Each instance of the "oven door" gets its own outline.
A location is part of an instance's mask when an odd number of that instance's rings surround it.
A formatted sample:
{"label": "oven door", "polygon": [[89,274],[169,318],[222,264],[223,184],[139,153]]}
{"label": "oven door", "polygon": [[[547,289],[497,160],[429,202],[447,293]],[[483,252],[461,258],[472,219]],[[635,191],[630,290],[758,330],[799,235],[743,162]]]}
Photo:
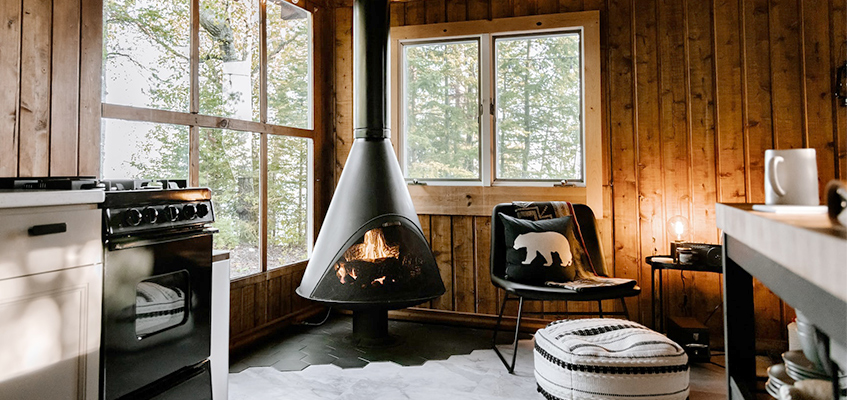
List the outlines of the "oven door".
{"label": "oven door", "polygon": [[108,400],[117,399],[173,373],[201,362],[209,357],[211,328],[210,319],[211,295],[212,237],[213,229],[186,233],[135,238],[109,242],[104,256],[104,271],[101,384],[102,399]]}

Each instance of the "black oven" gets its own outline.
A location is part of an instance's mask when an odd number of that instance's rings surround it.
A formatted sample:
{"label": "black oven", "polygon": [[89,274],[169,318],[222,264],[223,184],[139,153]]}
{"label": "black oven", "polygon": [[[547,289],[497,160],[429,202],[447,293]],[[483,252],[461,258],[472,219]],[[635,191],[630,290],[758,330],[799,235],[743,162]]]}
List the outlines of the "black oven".
{"label": "black oven", "polygon": [[211,379],[209,365],[211,330],[212,235],[216,230],[207,226],[213,219],[208,189],[146,190],[108,192],[104,206],[104,276],[101,359],[101,399],[211,399]]}

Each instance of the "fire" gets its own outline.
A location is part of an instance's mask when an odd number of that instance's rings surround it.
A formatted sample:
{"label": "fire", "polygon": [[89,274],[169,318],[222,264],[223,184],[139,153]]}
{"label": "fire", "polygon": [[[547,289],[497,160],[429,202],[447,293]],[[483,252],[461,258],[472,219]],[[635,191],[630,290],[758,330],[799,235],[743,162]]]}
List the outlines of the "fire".
{"label": "fire", "polygon": [[368,262],[373,262],[379,259],[392,258],[399,258],[400,252],[399,245],[391,246],[387,245],[383,232],[378,228],[367,231],[365,234],[363,243],[351,246],[344,254],[345,260],[360,260]]}
{"label": "fire", "polygon": [[375,279],[372,281],[372,285],[374,285],[378,283],[383,285],[386,278],[386,276],[381,276],[383,277]]}

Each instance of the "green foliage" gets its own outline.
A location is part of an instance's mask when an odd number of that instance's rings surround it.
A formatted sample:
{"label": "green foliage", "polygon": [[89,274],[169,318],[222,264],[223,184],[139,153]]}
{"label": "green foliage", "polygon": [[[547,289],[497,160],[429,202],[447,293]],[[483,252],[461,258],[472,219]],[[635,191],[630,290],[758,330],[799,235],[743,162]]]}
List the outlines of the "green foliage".
{"label": "green foliage", "polygon": [[581,145],[579,37],[576,33],[563,35],[500,39],[496,41],[496,97],[497,177],[508,179],[572,179],[581,177]]}
{"label": "green foliage", "polygon": [[479,114],[479,44],[475,42],[442,43],[405,46],[406,73],[405,78],[405,125],[406,177],[411,178],[450,179],[478,179],[480,175]]}

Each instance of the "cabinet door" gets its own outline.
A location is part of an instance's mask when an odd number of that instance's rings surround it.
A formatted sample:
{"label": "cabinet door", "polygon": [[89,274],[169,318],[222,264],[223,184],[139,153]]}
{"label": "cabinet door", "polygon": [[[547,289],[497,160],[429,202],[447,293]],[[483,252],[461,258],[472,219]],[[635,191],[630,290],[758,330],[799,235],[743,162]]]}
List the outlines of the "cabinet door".
{"label": "cabinet door", "polygon": [[98,396],[101,300],[102,284],[102,263],[52,272],[9,279],[0,281],[0,399],[63,399],[96,400]]}

